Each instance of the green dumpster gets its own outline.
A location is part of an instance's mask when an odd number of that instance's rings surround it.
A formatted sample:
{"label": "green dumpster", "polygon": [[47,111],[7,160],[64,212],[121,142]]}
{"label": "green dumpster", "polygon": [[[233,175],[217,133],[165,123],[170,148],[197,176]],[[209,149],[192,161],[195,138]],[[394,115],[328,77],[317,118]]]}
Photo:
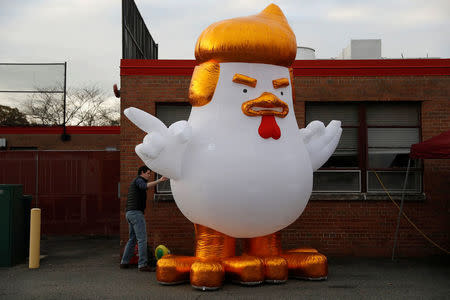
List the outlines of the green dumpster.
{"label": "green dumpster", "polygon": [[23,189],[22,185],[16,184],[0,184],[0,267],[9,267],[24,262],[28,254],[29,228],[29,219],[31,200],[31,196],[23,196]]}

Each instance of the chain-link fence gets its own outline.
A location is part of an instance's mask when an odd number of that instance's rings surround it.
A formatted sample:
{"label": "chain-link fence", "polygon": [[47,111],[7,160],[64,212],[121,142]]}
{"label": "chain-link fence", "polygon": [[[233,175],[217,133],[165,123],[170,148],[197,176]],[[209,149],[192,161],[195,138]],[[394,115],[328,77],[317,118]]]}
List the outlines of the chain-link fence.
{"label": "chain-link fence", "polygon": [[35,126],[50,125],[65,126],[66,114],[66,77],[67,63],[0,63],[0,126]]}

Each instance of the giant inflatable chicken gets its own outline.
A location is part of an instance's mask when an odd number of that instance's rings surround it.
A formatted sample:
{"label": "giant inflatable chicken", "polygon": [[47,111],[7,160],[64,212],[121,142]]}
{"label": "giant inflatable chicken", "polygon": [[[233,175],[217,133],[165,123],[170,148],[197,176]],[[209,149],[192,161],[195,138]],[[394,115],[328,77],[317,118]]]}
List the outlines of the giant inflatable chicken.
{"label": "giant inflatable chicken", "polygon": [[[192,286],[202,290],[219,288],[225,278],[246,285],[258,284],[265,281],[275,283],[285,282],[289,276],[306,279],[325,279],[327,275],[327,258],[314,249],[306,248],[282,251],[279,231],[295,221],[302,213],[311,194],[313,174],[333,153],[339,141],[342,130],[339,121],[333,121],[326,127],[320,121],[313,121],[304,129],[298,129],[293,104],[293,72],[289,68],[295,59],[297,47],[296,38],[279,6],[271,4],[259,14],[217,22],[209,26],[199,37],[195,49],[197,63],[190,83],[189,100],[193,107],[188,121],[179,121],[167,128],[162,122],[153,116],[135,108],[127,108],[124,112],[129,119],[148,134],[136,148],[136,153],[152,170],[170,178],[173,195],[179,209],[194,224],[196,236],[195,257],[166,255],[157,262],[157,280],[163,284],[174,284],[190,280]],[[235,248],[236,238],[244,238],[244,254],[237,256]]]}

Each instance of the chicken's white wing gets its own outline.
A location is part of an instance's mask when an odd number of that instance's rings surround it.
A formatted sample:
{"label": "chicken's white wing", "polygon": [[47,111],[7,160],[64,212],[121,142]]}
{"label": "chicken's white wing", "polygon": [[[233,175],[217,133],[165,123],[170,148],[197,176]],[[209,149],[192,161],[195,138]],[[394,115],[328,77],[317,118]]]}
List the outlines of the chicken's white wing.
{"label": "chicken's white wing", "polygon": [[148,133],[144,138],[143,143],[136,146],[135,150],[137,154],[149,168],[158,173],[171,179],[178,179],[181,174],[181,161],[186,145],[192,135],[192,130],[187,121],[179,121],[173,124],[168,128],[157,118],[152,115],[133,107],[124,110],[124,114],[137,126],[142,130]]}
{"label": "chicken's white wing", "polygon": [[339,142],[342,132],[341,123],[340,121],[332,120],[326,128],[323,123],[319,121],[312,121],[307,127],[300,130],[300,134],[309,154],[313,171],[315,171],[321,167],[331,156],[335,150]]}

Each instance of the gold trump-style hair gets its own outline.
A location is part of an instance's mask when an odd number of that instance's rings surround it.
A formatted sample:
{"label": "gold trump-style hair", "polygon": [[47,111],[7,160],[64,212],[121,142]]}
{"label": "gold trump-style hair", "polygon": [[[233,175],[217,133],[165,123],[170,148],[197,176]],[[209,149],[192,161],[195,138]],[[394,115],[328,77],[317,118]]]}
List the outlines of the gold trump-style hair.
{"label": "gold trump-style hair", "polygon": [[198,62],[201,63],[213,59],[219,62],[238,62],[261,63],[277,65],[288,67],[292,64],[295,59],[297,48],[296,38],[283,13],[279,7],[274,4],[270,4],[259,14],[246,17],[242,17],[225,20],[214,23],[205,29],[201,34],[197,41],[195,49],[195,56]]}
{"label": "gold trump-style hair", "polygon": [[225,20],[214,23],[203,31],[197,41],[195,49],[195,56],[199,65],[195,67],[189,91],[189,98],[192,106],[200,106],[205,105],[211,101],[217,83],[220,70],[219,63],[224,62],[240,62],[269,64],[290,67],[295,59],[297,48],[296,38],[283,13],[277,5],[271,4],[258,14],[246,17],[242,17]]}
{"label": "gold trump-style hair", "polygon": [[210,102],[212,98],[219,78],[220,70],[220,66],[218,62],[212,60],[212,61],[205,62],[195,67],[192,77],[189,89],[189,101],[192,106],[201,106],[205,105]]}

